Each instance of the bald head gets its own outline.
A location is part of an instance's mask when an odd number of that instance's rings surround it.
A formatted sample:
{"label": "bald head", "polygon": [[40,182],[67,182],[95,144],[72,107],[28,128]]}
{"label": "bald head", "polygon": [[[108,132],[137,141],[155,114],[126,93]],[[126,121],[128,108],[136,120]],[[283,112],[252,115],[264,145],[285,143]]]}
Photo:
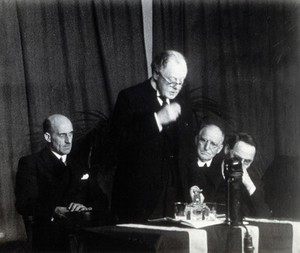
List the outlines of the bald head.
{"label": "bald head", "polygon": [[61,155],[69,154],[71,150],[72,146],[73,134],[73,127],[71,122],[66,116],[59,114],[55,114],[50,116],[44,121],[43,125],[44,133],[44,137],[48,144],[51,150]]}

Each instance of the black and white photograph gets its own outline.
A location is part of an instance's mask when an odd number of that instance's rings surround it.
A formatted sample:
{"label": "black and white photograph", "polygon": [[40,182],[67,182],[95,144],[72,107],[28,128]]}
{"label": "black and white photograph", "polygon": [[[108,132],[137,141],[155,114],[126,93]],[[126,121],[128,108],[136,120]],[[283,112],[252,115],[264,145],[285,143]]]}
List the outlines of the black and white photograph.
{"label": "black and white photograph", "polygon": [[300,0],[0,0],[0,180],[0,252],[7,253],[272,253],[300,253]]}

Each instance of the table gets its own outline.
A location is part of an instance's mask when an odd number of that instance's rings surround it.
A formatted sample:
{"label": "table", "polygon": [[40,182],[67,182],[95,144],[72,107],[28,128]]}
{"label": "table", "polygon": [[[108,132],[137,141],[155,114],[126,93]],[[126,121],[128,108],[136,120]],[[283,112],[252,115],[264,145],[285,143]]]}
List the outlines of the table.
{"label": "table", "polygon": [[263,219],[257,219],[246,218],[249,223],[258,227],[260,232],[259,237],[259,253],[278,253],[300,253],[300,221],[293,220]]}
{"label": "table", "polygon": [[[98,252],[105,253],[130,252],[145,253],[143,252],[167,253],[171,252],[176,253],[215,253],[224,252],[237,253],[244,252],[244,239],[246,231],[244,227],[231,227],[225,224],[221,224],[197,229],[184,227],[166,226],[157,226],[146,224],[122,224],[123,225],[87,228],[83,229],[78,237],[78,242],[77,252]],[[300,253],[300,244],[297,240],[300,236],[300,222],[294,221],[260,220],[254,219],[246,219],[248,224],[246,226],[252,238],[255,253]]]}

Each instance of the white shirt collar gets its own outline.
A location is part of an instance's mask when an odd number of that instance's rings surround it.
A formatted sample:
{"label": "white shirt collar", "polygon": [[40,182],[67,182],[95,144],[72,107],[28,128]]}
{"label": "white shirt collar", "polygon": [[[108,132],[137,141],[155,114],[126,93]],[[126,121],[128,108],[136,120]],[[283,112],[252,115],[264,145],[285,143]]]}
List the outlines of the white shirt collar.
{"label": "white shirt collar", "polygon": [[66,163],[67,155],[61,155],[51,150],[51,151],[60,161],[61,159],[63,163]]}
{"label": "white shirt collar", "polygon": [[[163,102],[161,98],[159,97],[161,96],[159,90],[157,89],[157,85],[153,78],[152,77],[150,82],[152,87],[153,87],[156,92],[157,99],[161,106],[163,103]],[[166,101],[169,105],[170,103],[170,102],[169,98],[166,98]]]}
{"label": "white shirt collar", "polygon": [[212,162],[212,159],[208,161],[205,162],[201,161],[198,157],[197,165],[198,163],[198,167],[204,167],[206,163],[207,168],[208,166],[209,168]]}

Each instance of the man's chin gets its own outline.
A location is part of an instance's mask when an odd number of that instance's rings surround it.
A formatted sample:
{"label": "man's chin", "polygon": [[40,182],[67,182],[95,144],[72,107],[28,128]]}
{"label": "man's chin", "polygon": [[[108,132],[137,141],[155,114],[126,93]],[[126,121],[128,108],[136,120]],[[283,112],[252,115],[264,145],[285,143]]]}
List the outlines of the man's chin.
{"label": "man's chin", "polygon": [[176,98],[178,94],[179,93],[168,93],[167,96],[168,99],[172,99],[171,100]]}
{"label": "man's chin", "polygon": [[62,150],[64,151],[62,153],[65,155],[67,155],[71,152],[71,148],[69,149]]}
{"label": "man's chin", "polygon": [[210,156],[200,156],[201,161],[206,162],[212,159],[212,157]]}

